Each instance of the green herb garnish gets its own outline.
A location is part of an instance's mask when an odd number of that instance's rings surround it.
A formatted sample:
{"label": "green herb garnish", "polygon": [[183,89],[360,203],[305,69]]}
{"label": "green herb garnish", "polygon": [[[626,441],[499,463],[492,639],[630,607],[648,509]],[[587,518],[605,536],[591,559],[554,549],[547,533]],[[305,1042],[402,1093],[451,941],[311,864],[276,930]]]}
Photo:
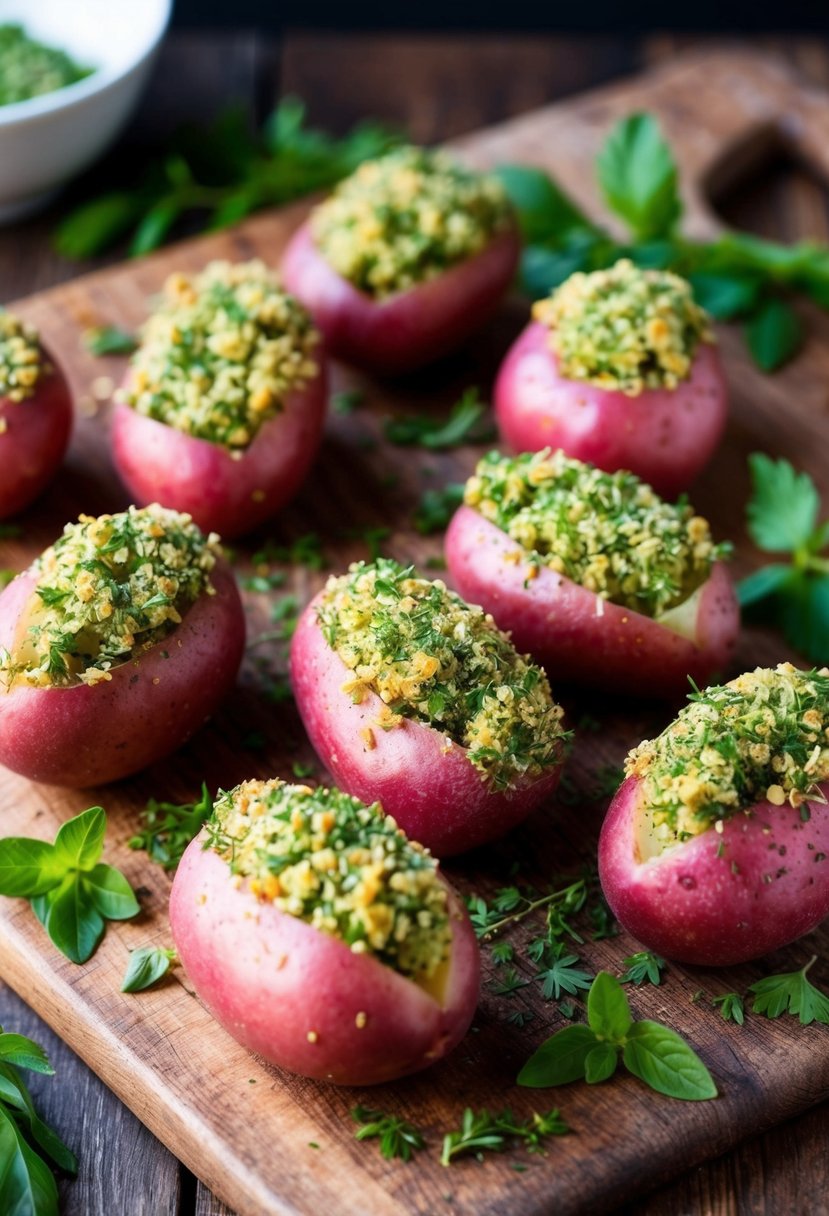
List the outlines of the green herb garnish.
{"label": "green herb garnish", "polygon": [[638,987],[646,981],[657,986],[661,983],[661,973],[666,967],[666,961],[659,956],[649,951],[637,952],[623,960],[623,965],[626,969],[624,973],[620,978],[620,983],[632,983]]}
{"label": "green herb garnish", "polygon": [[104,934],[106,921],[130,919],[141,910],[128,881],[119,870],[100,861],[106,828],[106,815],[101,807],[93,807],[63,824],[52,844],[26,837],[7,837],[0,840],[0,894],[28,899],[54,945],[74,963],[83,963],[91,957]]}
{"label": "green herb garnish", "polygon": [[583,1078],[592,1085],[613,1077],[621,1057],[626,1068],[651,1088],[668,1096],[688,1100],[701,1100],[717,1097],[717,1090],[709,1071],[691,1047],[675,1032],[662,1024],[648,1020],[634,1021],[626,995],[619,981],[606,972],[599,972],[590,989],[587,1002],[588,1024],[567,1027],[547,1039],[522,1068],[517,1079],[519,1085],[540,1088],[562,1085]]}
{"label": "green herb garnish", "polygon": [[744,1001],[737,993],[731,992],[712,998],[712,1004],[715,1008],[719,1008],[720,1016],[726,1021],[730,1020],[741,1026],[744,1024]]}
{"label": "green herb garnish", "polygon": [[442,420],[421,416],[409,416],[389,419],[384,426],[385,437],[392,443],[403,446],[418,446],[431,450],[444,450],[470,443],[483,443],[493,438],[495,431],[490,421],[485,417],[487,406],[480,398],[478,389],[470,386],[452,407],[447,418]]}
{"label": "green herb garnish", "polygon": [[413,1154],[425,1148],[425,1141],[421,1132],[412,1124],[397,1116],[388,1115],[378,1110],[358,1105],[351,1112],[353,1120],[361,1125],[355,1133],[356,1140],[378,1139],[382,1156],[387,1159],[399,1158],[405,1161],[411,1160]]}
{"label": "green herb garnish", "polygon": [[134,993],[148,989],[162,978],[178,960],[176,950],[160,947],[143,947],[131,951],[128,966],[120,990],[125,993]]}
{"label": "green herb garnish", "polygon": [[146,851],[151,860],[159,864],[167,871],[174,871],[191,840],[196,836],[213,811],[213,802],[206,785],[202,784],[201,799],[191,804],[178,804],[150,799],[141,814],[142,830],[127,842],[131,849]]}
{"label": "green herb garnish", "polygon": [[775,1018],[786,1012],[798,1017],[801,1025],[810,1025],[813,1021],[829,1026],[829,996],[814,986],[806,976],[818,957],[814,955],[800,970],[766,977],[749,986],[749,992],[753,994],[751,1012]]}
{"label": "green herb garnish", "polygon": [[545,1114],[534,1113],[528,1120],[520,1121],[507,1109],[494,1115],[487,1110],[474,1111],[470,1108],[466,1108],[463,1115],[461,1129],[445,1134],[440,1164],[448,1167],[460,1155],[474,1154],[479,1160],[483,1160],[483,1152],[503,1152],[511,1142],[519,1142],[528,1152],[539,1153],[544,1152],[544,1143],[549,1137],[567,1134],[571,1130],[559,1113],[558,1109],[553,1109]]}
{"label": "green herb garnish", "polygon": [[101,326],[91,328],[85,331],[82,336],[84,345],[88,352],[95,356],[126,355],[133,353],[139,343],[136,335],[115,326]]}
{"label": "green herb garnish", "polygon": [[439,489],[427,489],[423,495],[413,519],[416,530],[422,535],[430,535],[445,529],[455,511],[463,503],[464,487],[463,483],[450,483]]}
{"label": "green herb garnish", "polygon": [[21,102],[45,95],[81,81],[92,74],[93,68],[79,65],[67,52],[30,38],[22,24],[8,22],[0,25],[0,106]]}

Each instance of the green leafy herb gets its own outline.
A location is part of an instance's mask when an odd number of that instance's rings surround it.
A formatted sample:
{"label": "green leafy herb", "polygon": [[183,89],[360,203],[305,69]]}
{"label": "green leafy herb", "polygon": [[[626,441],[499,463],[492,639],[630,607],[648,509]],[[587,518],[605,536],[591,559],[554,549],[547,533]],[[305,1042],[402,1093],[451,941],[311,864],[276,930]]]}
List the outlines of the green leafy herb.
{"label": "green leafy herb", "polygon": [[445,1135],[440,1163],[448,1167],[456,1157],[466,1154],[473,1154],[482,1161],[484,1151],[499,1152],[507,1148],[510,1142],[519,1141],[529,1152],[543,1152],[545,1142],[549,1137],[567,1134],[571,1130],[555,1108],[543,1115],[535,1113],[525,1121],[518,1121],[507,1108],[499,1114],[491,1114],[488,1110],[474,1111],[470,1108],[465,1108],[461,1128]]}
{"label": "green leafy herb", "polygon": [[[580,879],[566,887],[538,897],[523,894],[515,887],[501,888],[489,903],[479,896],[471,896],[468,902],[470,918],[478,938],[488,938],[542,908],[559,918],[578,911],[583,907],[587,897],[587,880]],[[566,932],[577,940],[582,940],[568,929]]]}
{"label": "green leafy herb", "polygon": [[426,489],[414,516],[415,529],[422,535],[430,535],[445,529],[455,511],[463,503],[464,485],[460,483],[450,483],[439,489]]}
{"label": "green leafy herb", "polygon": [[453,406],[448,417],[443,421],[421,416],[412,416],[389,419],[385,425],[385,436],[392,443],[403,446],[418,446],[432,450],[443,450],[471,443],[483,443],[493,438],[495,433],[493,426],[485,417],[487,406],[480,399],[478,389],[473,387],[466,390],[459,401]]}
{"label": "green leafy herb", "polygon": [[150,799],[141,814],[143,829],[128,841],[129,848],[145,850],[150,858],[168,871],[174,871],[190,841],[196,836],[213,811],[213,802],[205,784],[202,784],[201,799],[191,804],[176,804]]}
{"label": "green leafy herb", "polygon": [[362,390],[355,389],[353,390],[344,390],[333,394],[331,401],[332,411],[337,414],[346,415],[351,414],[363,404],[366,396]]}
{"label": "green leafy herb", "polygon": [[519,1085],[541,1088],[563,1085],[581,1078],[592,1084],[606,1080],[614,1074],[620,1057],[626,1068],[651,1088],[670,1097],[688,1100],[702,1100],[718,1096],[716,1087],[707,1068],[686,1042],[670,1028],[650,1020],[634,1021],[626,995],[619,981],[606,972],[600,972],[592,984],[587,1001],[588,1026],[575,1025],[564,1028],[545,1041],[523,1067],[517,1079]]}
{"label": "green leafy herb", "polygon": [[501,965],[512,961],[515,953],[513,945],[507,942],[497,942],[492,947],[490,954],[493,961],[496,965]]}
{"label": "green leafy herb", "polygon": [[528,986],[530,981],[522,977],[518,971],[513,967],[509,967],[502,975],[498,981],[494,983],[492,989],[495,995],[510,996],[520,989]]}
{"label": "green leafy herb", "polygon": [[826,662],[829,657],[829,539],[829,520],[819,523],[820,497],[813,481],[806,473],[797,471],[784,459],[775,460],[762,453],[755,453],[748,457],[753,489],[747,508],[748,530],[756,545],[766,552],[788,554],[790,561],[767,564],[744,579],[738,586],[739,603],[754,614],[780,626],[789,644],[815,662]]}
{"label": "green leafy herb", "polygon": [[0,838],[0,894],[28,899],[55,946],[73,962],[84,963],[93,954],[103,935],[106,921],[129,919],[141,910],[127,879],[116,869],[100,861],[106,827],[106,816],[101,807],[93,807],[63,824],[52,844],[24,837]]}
{"label": "green leafy herb", "polygon": [[632,983],[638,986],[647,981],[658,986],[661,982],[661,973],[666,967],[665,960],[650,951],[641,951],[633,954],[622,961],[626,969],[620,980],[621,984]]}
{"label": "green leafy herb", "polygon": [[55,246],[62,255],[74,259],[91,258],[131,233],[131,253],[139,256],[168,240],[180,219],[197,216],[203,228],[214,230],[236,223],[260,207],[279,204],[331,186],[367,159],[378,157],[401,141],[397,135],[374,124],[361,124],[340,140],[306,126],[304,103],[291,97],[283,99],[259,134],[252,133],[244,109],[226,110],[207,126],[182,130],[160,159],[149,165],[140,181],[128,189],[113,191],[80,206],[66,217],[54,233]]}
{"label": "green leafy herb", "polygon": [[790,360],[802,345],[804,337],[803,327],[797,314],[787,301],[776,297],[765,300],[747,322],[745,329],[749,349],[756,363],[765,372],[773,372]]}
{"label": "green leafy herb", "polygon": [[387,1115],[380,1111],[357,1105],[351,1112],[355,1122],[361,1125],[355,1134],[356,1140],[379,1139],[381,1155],[386,1159],[399,1158],[408,1162],[414,1153],[424,1148],[425,1143],[423,1135],[415,1126],[396,1116]]}
{"label": "green leafy herb", "polygon": [[744,1001],[737,993],[731,992],[712,998],[712,1005],[719,1008],[720,1014],[724,1021],[733,1021],[741,1027],[744,1023]]}
{"label": "green leafy herb", "polygon": [[137,339],[134,334],[114,326],[101,326],[86,330],[83,335],[83,342],[86,349],[94,356],[125,355],[131,354],[137,347]]}
{"label": "green leafy herb", "polygon": [[135,993],[149,988],[162,978],[178,962],[176,950],[160,947],[143,947],[131,951],[128,966],[120,990],[126,993]]}
{"label": "green leafy herb", "polygon": [[275,562],[279,562],[302,566],[309,570],[320,571],[326,568],[328,564],[323,548],[320,536],[316,533],[307,533],[287,545],[282,545],[269,540],[262,548],[253,555],[252,562],[258,573],[262,569],[266,572],[268,567]]}
{"label": "green leafy herb", "polygon": [[763,1014],[770,1018],[775,1018],[786,1012],[799,1017],[800,1023],[806,1025],[816,1022],[829,1026],[829,996],[814,986],[807,978],[807,973],[818,957],[814,955],[800,971],[769,976],[751,985],[748,990],[753,994],[751,1013]]}
{"label": "green leafy herb", "polygon": [[313,775],[315,771],[315,765],[306,762],[294,761],[292,764],[292,774],[298,779],[303,779]]}
{"label": "green leafy herb", "polygon": [[662,137],[655,119],[649,113],[631,115],[612,130],[597,159],[599,181],[609,207],[627,222],[635,238],[642,242],[669,236],[681,215],[682,207],[678,191],[678,177],[676,165],[670,149]]}
{"label": "green leafy herb", "polygon": [[589,990],[593,978],[590,974],[575,966],[580,961],[576,954],[563,954],[558,956],[554,953],[552,958],[548,959],[548,965],[535,976],[542,983],[542,996],[548,1000],[553,999],[558,1000],[564,991],[574,996],[581,990]]}

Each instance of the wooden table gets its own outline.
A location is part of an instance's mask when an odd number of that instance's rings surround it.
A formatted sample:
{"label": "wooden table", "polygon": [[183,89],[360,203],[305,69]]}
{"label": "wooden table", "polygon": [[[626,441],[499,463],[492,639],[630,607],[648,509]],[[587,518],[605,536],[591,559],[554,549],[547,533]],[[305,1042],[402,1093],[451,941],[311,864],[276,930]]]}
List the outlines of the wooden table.
{"label": "wooden table", "polygon": [[[261,120],[281,93],[294,92],[307,100],[311,119],[338,132],[366,115],[398,123],[423,143],[450,137],[627,73],[673,54],[682,43],[675,38],[600,38],[288,34],[279,42],[244,33],[218,36],[178,33],[168,41],[139,116],[117,150],[71,192],[77,198],[104,187],[182,120],[202,119],[231,100],[246,105]],[[81,1171],[77,1182],[60,1184],[65,1216],[229,1216],[228,1209],[218,1203],[16,996],[0,984],[0,1023],[44,1043],[58,1072],[54,1079],[33,1078],[31,1086],[42,1115],[78,1149]],[[825,1105],[692,1172],[624,1211],[645,1216],[803,1213],[807,1216],[829,1215],[829,1105]],[[723,215],[732,223],[787,240],[806,235],[829,240],[829,199],[823,186],[783,159],[764,168],[762,179],[745,182],[719,203]],[[0,234],[0,299],[12,298],[72,277],[78,270],[49,249],[49,231],[66,200],[51,212]],[[812,82],[829,86],[829,42],[777,38],[766,44],[795,64]]]}

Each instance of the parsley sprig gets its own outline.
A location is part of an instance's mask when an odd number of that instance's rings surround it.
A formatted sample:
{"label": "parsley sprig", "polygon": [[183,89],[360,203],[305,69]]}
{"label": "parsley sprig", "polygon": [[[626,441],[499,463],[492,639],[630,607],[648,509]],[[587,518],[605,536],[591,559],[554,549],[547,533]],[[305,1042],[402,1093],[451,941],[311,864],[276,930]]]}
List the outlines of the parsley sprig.
{"label": "parsley sprig", "polygon": [[452,407],[448,416],[444,420],[421,416],[403,416],[387,420],[384,429],[385,437],[394,444],[404,446],[418,446],[431,450],[444,450],[470,443],[485,443],[495,436],[494,427],[486,415],[488,406],[481,399],[477,387],[469,387]]}
{"label": "parsley sprig", "polygon": [[93,807],[63,824],[52,844],[28,837],[7,837],[0,840],[0,895],[27,898],[54,945],[74,963],[83,963],[91,957],[104,934],[106,921],[130,919],[141,909],[127,880],[119,870],[100,861],[106,829],[106,815],[101,807]]}
{"label": "parsley sprig", "polygon": [[141,813],[142,829],[127,842],[131,849],[146,851],[149,857],[168,871],[174,871],[191,840],[196,836],[213,811],[213,802],[206,785],[202,784],[201,798],[192,803],[178,804],[150,799]]}
{"label": "parsley sprig", "polygon": [[522,283],[533,299],[545,295],[575,272],[602,269],[627,256],[640,266],[675,270],[691,281],[698,302],[719,320],[742,319],[748,349],[761,370],[772,372],[795,354],[803,341],[803,326],[788,297],[798,292],[825,308],[829,307],[829,246],[810,241],[785,246],[746,233],[730,232],[711,242],[695,242],[683,236],[678,227],[683,212],[676,161],[652,114],[640,113],[624,117],[609,133],[596,161],[598,182],[608,208],[628,226],[631,239],[620,242],[586,216],[545,172],[528,166],[506,165],[498,172],[516,208],[526,243],[522,260]]}
{"label": "parsley sprig", "polygon": [[405,1161],[411,1160],[413,1154],[423,1149],[425,1145],[424,1136],[415,1126],[398,1116],[386,1114],[382,1111],[358,1105],[352,1111],[352,1118],[360,1125],[355,1134],[356,1140],[378,1139],[380,1151],[383,1157],[387,1159],[399,1158]]}
{"label": "parsley sprig", "polygon": [[741,605],[780,627],[790,645],[815,662],[829,661],[829,519],[819,523],[820,497],[817,488],[808,474],[796,470],[784,459],[775,460],[762,453],[754,453],[748,459],[754,491],[747,505],[748,531],[755,544],[765,552],[786,554],[790,560],[765,565],[743,580],[737,588]]}
{"label": "parsley sprig", "polygon": [[45,1157],[71,1176],[77,1174],[77,1163],[74,1155],[53,1130],[38,1116],[28,1089],[20,1073],[21,1068],[51,1076],[54,1072],[45,1052],[37,1043],[23,1035],[7,1032],[0,1026],[0,1211],[25,1216],[58,1216],[58,1195],[55,1179]]}
{"label": "parsley sprig", "polygon": [[441,1159],[441,1165],[448,1166],[459,1156],[472,1153],[481,1161],[485,1151],[501,1152],[513,1142],[520,1142],[529,1152],[540,1153],[544,1151],[544,1143],[549,1137],[567,1134],[571,1130],[559,1113],[558,1109],[553,1109],[544,1114],[534,1113],[528,1120],[520,1121],[507,1109],[494,1115],[485,1109],[477,1112],[470,1108],[465,1108],[460,1129],[447,1133],[444,1138]]}
{"label": "parsley sprig", "polygon": [[829,1026],[829,996],[813,985],[806,976],[818,957],[814,955],[800,970],[766,977],[749,986],[749,992],[753,994],[751,1012],[765,1015],[770,1018],[775,1018],[786,1012],[798,1017],[801,1025],[810,1025],[813,1021]]}

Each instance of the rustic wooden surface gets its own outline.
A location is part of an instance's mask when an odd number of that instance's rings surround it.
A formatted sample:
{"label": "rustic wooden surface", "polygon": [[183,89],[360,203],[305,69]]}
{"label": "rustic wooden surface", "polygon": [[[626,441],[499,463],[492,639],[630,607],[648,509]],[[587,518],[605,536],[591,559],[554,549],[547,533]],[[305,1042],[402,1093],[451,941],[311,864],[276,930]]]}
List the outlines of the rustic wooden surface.
{"label": "rustic wooden surface", "polygon": [[[170,74],[164,73],[144,123],[150,125],[153,105],[175,111],[178,96],[190,97],[181,114],[191,105],[201,114],[219,64],[230,87],[265,110],[270,104],[273,65],[280,63],[283,86],[304,94],[313,100],[312,115],[321,119],[336,112],[340,128],[362,111],[403,119],[415,112],[415,135],[423,139],[455,134],[481,121],[504,116],[589,81],[591,70],[607,76],[634,64],[642,51],[616,43],[562,45],[552,40],[518,40],[512,44],[481,39],[463,47],[469,69],[462,75],[458,45],[430,39],[360,44],[359,39],[296,39],[281,49],[259,46],[254,40],[238,39],[230,46],[192,45],[183,60],[191,64],[190,72],[176,71],[176,82],[192,84],[195,91],[175,88]],[[65,1111],[56,1121],[68,1135],[77,1131],[79,1105],[85,1112],[82,1155],[88,1165],[81,1181],[66,1190],[67,1210],[76,1212],[159,1211],[221,1211],[201,1186],[196,1195],[186,1177],[179,1185],[173,1160],[144,1133],[129,1128],[135,1121],[78,1067],[74,1065],[71,1111],[62,1103],[58,1081],[37,1086],[43,1101]],[[825,1108],[742,1148],[637,1207],[650,1213],[713,1211],[824,1211],[826,1202]],[[797,427],[819,439],[818,412],[826,413],[823,398],[815,398],[815,373],[821,371],[818,354],[809,354],[775,382],[761,381],[737,356],[732,364],[740,384],[732,460],[759,442],[778,448],[808,464],[798,448]],[[826,214],[820,186],[784,160],[773,166],[774,191],[768,207],[759,202],[757,187],[733,188],[720,208],[730,218],[751,222],[758,229],[784,235],[826,235]],[[52,260],[43,248],[44,221],[34,221],[13,237],[2,237],[0,255],[6,297],[66,276],[73,270]],[[72,514],[81,491],[85,508],[111,504],[97,469],[93,476],[75,459],[65,484],[32,518],[25,540],[35,549],[47,541],[65,515]],[[447,402],[456,388],[474,380],[485,384],[492,366],[461,359],[443,370],[438,382],[427,377],[404,395],[412,406],[439,386],[441,401]],[[702,507],[711,507],[721,530],[739,535],[739,504],[745,480],[741,472],[732,506],[717,500],[717,478],[737,467],[719,462],[697,496]],[[106,319],[133,321],[140,306],[140,292],[97,291],[94,305]],[[283,522],[286,535],[318,526],[339,547],[317,505],[305,495]],[[188,777],[169,766],[139,782],[141,799],[148,793],[186,793]],[[474,1163],[449,1177],[458,1203],[464,1203],[466,1188],[483,1176],[490,1192],[506,1172],[497,1164],[477,1175]],[[817,80],[826,78],[826,60],[810,45],[789,44],[793,57]],[[509,1211],[523,1211],[543,1183],[520,1174],[521,1186],[509,1203]],[[483,1042],[497,1029],[498,1003],[487,997],[476,1052],[483,1053]],[[339,464],[336,454],[344,451],[335,438],[322,457],[327,485]],[[81,803],[63,794],[48,799],[52,813],[79,808]],[[494,330],[493,344],[502,345],[519,319],[515,313]],[[765,385],[766,407],[759,420],[749,408],[753,393]],[[255,695],[243,689],[232,717],[238,719],[241,710],[255,712]],[[357,527],[381,521],[385,511],[361,509],[354,522]],[[382,479],[385,462],[382,452],[359,456]],[[685,1134],[675,1105],[670,1106],[673,1139],[680,1143]],[[21,1006],[10,997],[2,1003],[2,1018],[9,1024]],[[658,1181],[659,1169],[651,1160],[640,1173],[644,1185]],[[412,504],[414,487],[410,480],[397,496],[397,508]],[[794,428],[785,409],[794,397],[801,401]],[[101,982],[107,962],[102,953],[90,967]],[[14,792],[0,791],[3,805],[17,798],[26,785],[15,785]],[[279,710],[279,726],[297,729],[286,711]],[[708,1020],[706,1030],[719,1040],[722,1023]],[[77,368],[77,375],[85,381],[103,368]],[[336,496],[347,504],[349,486],[335,483]],[[646,54],[663,55],[673,47],[654,43]],[[406,552],[406,536],[396,534],[394,552]],[[743,1033],[732,1040],[737,1051],[742,1051],[750,1035]],[[773,657],[770,651],[752,649],[744,658]],[[370,1170],[376,1165],[362,1150],[356,1158]],[[552,1172],[561,1164],[558,1144],[549,1163]],[[810,1038],[796,1032],[791,1039],[793,1049]],[[678,996],[669,983],[664,989],[666,1004]],[[145,933],[157,931],[155,918],[140,926]],[[585,1127],[605,1109],[595,1103]],[[253,765],[259,772],[271,767],[259,756]],[[624,943],[616,943],[611,957],[622,958]],[[107,791],[107,808],[117,817],[118,809]],[[721,1147],[739,1130],[724,1129]],[[23,560],[24,551],[9,550],[10,560]],[[363,93],[348,86],[349,79],[359,79]],[[73,291],[71,308],[76,308],[83,297]],[[518,845],[532,849],[531,832]],[[815,1059],[822,1043],[825,1060],[825,1038],[815,1041]],[[153,998],[130,998],[125,1008],[132,1010],[135,1002]],[[311,1102],[306,1088],[300,1087],[305,1107]],[[594,47],[595,62],[587,63],[589,47]],[[750,1120],[740,1125],[743,1131],[757,1125]],[[332,1150],[328,1150],[325,1169],[332,1165]],[[603,122],[601,104],[593,121]],[[250,773],[252,764],[244,760],[244,776]],[[52,1009],[53,1021],[66,1014]],[[821,463],[818,448],[811,467]],[[348,1104],[331,1107],[344,1114]],[[77,347],[66,351],[77,361]],[[28,249],[36,255],[29,259],[21,255]],[[731,1031],[723,1030],[724,1041],[730,1041]],[[575,1123],[574,1107],[565,1104]],[[102,1148],[92,1156],[90,1145]],[[226,768],[219,776],[228,783]],[[341,442],[349,442],[344,427]],[[584,182],[573,192],[582,194]],[[400,1185],[409,1186],[409,1174]],[[133,137],[141,139],[141,126]]]}

